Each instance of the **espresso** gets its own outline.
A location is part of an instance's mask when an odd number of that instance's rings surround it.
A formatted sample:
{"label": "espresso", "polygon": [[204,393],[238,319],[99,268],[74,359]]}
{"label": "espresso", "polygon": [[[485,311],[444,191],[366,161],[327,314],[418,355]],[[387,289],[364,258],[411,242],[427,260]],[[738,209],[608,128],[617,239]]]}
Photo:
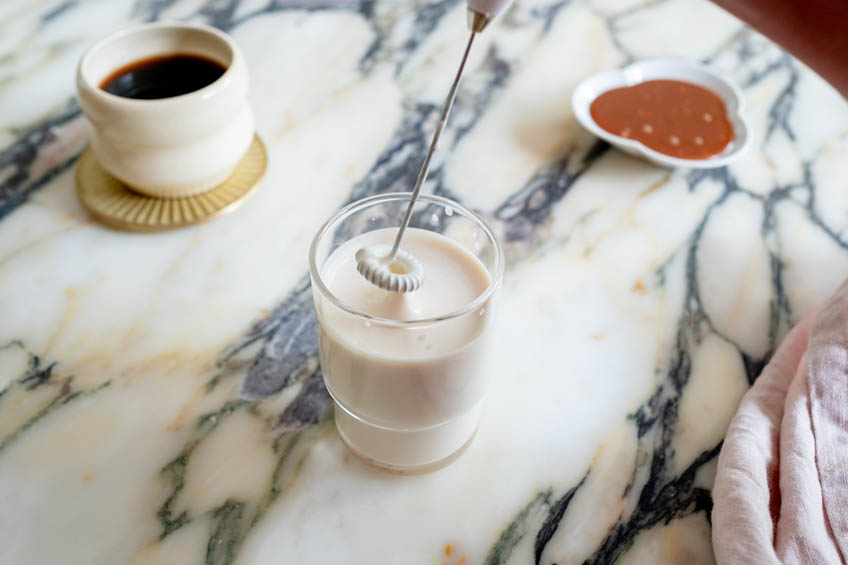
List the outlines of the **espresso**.
{"label": "espresso", "polygon": [[215,61],[201,56],[182,54],[173,54],[146,58],[126,65],[114,71],[101,82],[100,88],[109,93],[127,98],[138,99],[162,99],[186,94],[200,89],[212,83],[224,74],[227,68]]}

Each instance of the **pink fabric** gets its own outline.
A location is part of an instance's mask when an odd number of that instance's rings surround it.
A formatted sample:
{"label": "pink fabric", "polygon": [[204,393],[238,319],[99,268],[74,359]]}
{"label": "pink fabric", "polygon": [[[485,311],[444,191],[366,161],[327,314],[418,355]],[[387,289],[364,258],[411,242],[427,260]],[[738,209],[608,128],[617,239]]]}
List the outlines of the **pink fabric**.
{"label": "pink fabric", "polygon": [[848,559],[848,285],[844,285],[817,314],[809,316],[791,331],[752,388],[745,396],[728,430],[720,456],[713,495],[714,505],[712,516],[714,549],[718,563],[737,564],[801,563],[806,564],[845,564]]}

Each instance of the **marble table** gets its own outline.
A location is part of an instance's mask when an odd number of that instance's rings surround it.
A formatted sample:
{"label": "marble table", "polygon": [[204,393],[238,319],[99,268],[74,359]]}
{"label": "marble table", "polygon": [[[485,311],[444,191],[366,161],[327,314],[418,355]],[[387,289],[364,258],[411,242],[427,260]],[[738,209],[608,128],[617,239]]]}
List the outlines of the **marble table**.
{"label": "marble table", "polygon": [[[453,465],[429,475],[398,477],[370,470],[345,450],[332,424],[332,413],[320,373],[306,262],[307,245],[319,224],[345,202],[375,193],[410,189],[466,36],[464,7],[459,1],[240,0],[6,0],[0,6],[0,553],[1,563],[424,564],[710,563],[711,488],[723,435],[738,402],[788,329],[848,276],[848,105],[830,87],[779,48],[703,0],[537,0],[516,4],[477,44],[427,191],[455,198],[484,214],[502,237],[509,258],[496,334],[498,361],[481,426],[472,447]],[[238,212],[203,225],[159,234],[120,233],[92,221],[75,197],[73,170],[88,133],[73,94],[75,64],[86,45],[121,25],[157,19],[203,21],[227,30],[241,44],[249,64],[259,132],[269,146],[270,164],[263,186]],[[734,78],[745,90],[754,141],[750,151],[731,167],[707,171],[665,170],[627,156],[582,131],[570,113],[570,92],[582,77],[641,58],[669,55],[698,59]]]}

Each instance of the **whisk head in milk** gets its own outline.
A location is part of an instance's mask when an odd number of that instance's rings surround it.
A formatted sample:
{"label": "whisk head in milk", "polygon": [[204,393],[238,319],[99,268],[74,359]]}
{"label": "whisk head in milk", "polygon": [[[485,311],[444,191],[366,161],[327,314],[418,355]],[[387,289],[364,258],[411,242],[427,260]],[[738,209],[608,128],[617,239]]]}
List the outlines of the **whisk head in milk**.
{"label": "whisk head in milk", "polygon": [[373,284],[385,290],[404,293],[415,291],[423,285],[424,273],[422,264],[404,249],[398,249],[392,258],[390,245],[373,245],[359,249],[356,253],[357,271]]}

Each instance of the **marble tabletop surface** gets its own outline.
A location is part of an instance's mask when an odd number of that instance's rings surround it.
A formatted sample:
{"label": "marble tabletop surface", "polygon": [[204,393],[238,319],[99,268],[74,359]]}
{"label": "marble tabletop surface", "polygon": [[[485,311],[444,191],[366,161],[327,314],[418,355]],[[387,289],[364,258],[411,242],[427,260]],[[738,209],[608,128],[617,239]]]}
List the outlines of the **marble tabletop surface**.
{"label": "marble tabletop surface", "polygon": [[[509,258],[496,333],[498,362],[479,433],[470,449],[453,465],[431,474],[403,478],[370,470],[347,452],[336,433],[320,372],[306,261],[307,247],[319,224],[343,204],[369,194],[410,189],[466,37],[464,7],[458,0],[3,0],[0,17],[0,562],[20,564],[340,564],[710,563],[710,491],[724,431],[741,397],[789,327],[829,294],[848,273],[848,105],[830,87],[782,50],[703,0],[522,0],[479,39],[426,190],[458,199],[487,217],[503,240]],[[84,47],[118,27],[158,18],[206,22],[229,31],[243,48],[252,77],[251,102],[271,159],[263,185],[238,212],[196,227],[156,234],[116,232],[91,220],[76,198],[72,171],[88,135],[72,90],[75,65]],[[700,60],[734,78],[744,88],[753,137],[751,151],[730,167],[709,171],[665,170],[624,155],[580,129],[570,111],[570,93],[587,74],[651,56],[679,56]]]}

